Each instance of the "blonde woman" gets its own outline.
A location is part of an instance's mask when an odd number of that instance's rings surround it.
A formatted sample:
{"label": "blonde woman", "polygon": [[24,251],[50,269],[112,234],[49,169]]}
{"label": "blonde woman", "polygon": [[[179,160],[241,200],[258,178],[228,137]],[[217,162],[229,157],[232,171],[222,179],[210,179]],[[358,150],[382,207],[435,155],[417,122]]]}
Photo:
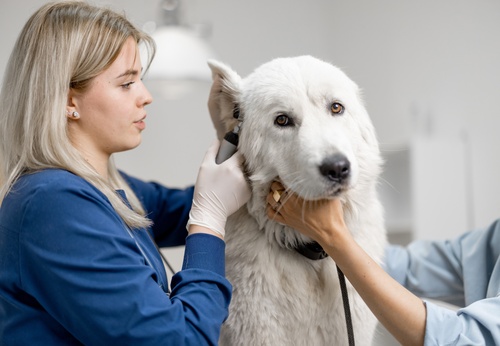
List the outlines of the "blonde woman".
{"label": "blonde woman", "polygon": [[[35,12],[23,28],[9,60],[0,97],[0,341],[6,345],[22,344],[55,345],[65,344],[108,345],[185,345],[217,344],[220,327],[227,315],[232,288],[224,276],[224,230],[226,218],[249,199],[249,190],[239,166],[240,157],[236,154],[221,165],[215,165],[217,142],[207,151],[194,188],[179,190],[141,181],[118,171],[113,165],[112,154],[134,148],[140,144],[146,116],[145,107],[153,100],[141,80],[143,68],[137,48],[143,43],[153,58],[154,44],[150,37],[135,28],[123,15],[78,1],[48,3]],[[183,269],[173,277],[171,293],[163,265],[153,239],[162,246],[186,244]]]}

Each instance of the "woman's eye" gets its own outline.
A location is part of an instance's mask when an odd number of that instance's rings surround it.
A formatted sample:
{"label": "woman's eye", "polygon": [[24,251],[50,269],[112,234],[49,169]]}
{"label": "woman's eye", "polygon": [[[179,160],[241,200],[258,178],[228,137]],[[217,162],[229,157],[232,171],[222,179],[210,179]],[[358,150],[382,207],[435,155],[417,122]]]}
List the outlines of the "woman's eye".
{"label": "woman's eye", "polygon": [[336,102],[331,105],[331,112],[336,115],[341,114],[344,112],[344,106],[341,104],[337,102]]}
{"label": "woman's eye", "polygon": [[121,86],[126,89],[129,89],[131,85],[135,83],[136,82],[130,82],[126,83],[121,85]]}
{"label": "woman's eye", "polygon": [[293,121],[285,114],[279,114],[275,119],[275,124],[279,126],[289,126],[293,125]]}

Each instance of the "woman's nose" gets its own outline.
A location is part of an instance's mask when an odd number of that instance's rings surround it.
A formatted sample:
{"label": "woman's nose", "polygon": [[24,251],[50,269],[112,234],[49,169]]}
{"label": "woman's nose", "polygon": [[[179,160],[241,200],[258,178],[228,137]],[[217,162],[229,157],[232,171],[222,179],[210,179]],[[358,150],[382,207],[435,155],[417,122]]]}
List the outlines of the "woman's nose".
{"label": "woman's nose", "polygon": [[143,92],[142,90],[141,105],[144,106],[145,106],[152,103],[153,102],[153,98],[146,86],[142,82]]}

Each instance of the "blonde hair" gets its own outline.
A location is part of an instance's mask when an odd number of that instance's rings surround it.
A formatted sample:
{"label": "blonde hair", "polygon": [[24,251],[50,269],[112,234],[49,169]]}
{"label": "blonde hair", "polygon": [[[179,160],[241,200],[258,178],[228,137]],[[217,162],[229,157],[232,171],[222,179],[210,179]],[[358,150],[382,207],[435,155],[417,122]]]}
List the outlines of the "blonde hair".
{"label": "blonde hair", "polygon": [[[79,92],[84,92],[92,80],[114,62],[127,39],[132,36],[138,44],[145,44],[148,54],[146,70],[155,54],[155,44],[151,37],[134,27],[123,15],[103,7],[96,7],[81,1],[63,1],[46,4],[33,14],[24,27],[15,45],[7,66],[0,96],[0,205],[18,178],[23,174],[35,172],[47,168],[58,168],[67,170],[83,178],[104,193],[120,216],[129,227],[144,227],[150,224],[138,199],[119,173],[111,158],[109,165],[109,181],[103,179],[72,145],[68,136],[66,109],[70,87]],[[124,189],[132,208],[128,208],[116,192],[117,188]]]}

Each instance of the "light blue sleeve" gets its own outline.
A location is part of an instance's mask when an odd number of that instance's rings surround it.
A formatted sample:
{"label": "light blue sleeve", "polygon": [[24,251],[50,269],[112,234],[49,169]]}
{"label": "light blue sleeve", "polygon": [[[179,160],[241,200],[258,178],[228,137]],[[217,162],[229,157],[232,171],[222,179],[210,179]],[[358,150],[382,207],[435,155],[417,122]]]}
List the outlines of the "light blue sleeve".
{"label": "light blue sleeve", "polygon": [[461,254],[448,242],[434,242],[416,241],[405,248],[398,246],[389,246],[386,250],[386,254],[385,269],[391,276],[417,296],[441,300],[454,305],[460,306],[464,306],[464,295],[462,270],[460,260]]}
{"label": "light blue sleeve", "polygon": [[496,221],[486,229],[467,233],[451,241],[415,241],[407,247],[391,246],[386,249],[385,270],[400,283],[418,296],[444,301],[462,307],[456,312],[426,300],[427,313],[425,345],[500,345],[500,223]]}
{"label": "light blue sleeve", "polygon": [[456,312],[439,306],[430,302],[426,302],[427,312],[424,346],[445,345],[463,346],[486,345],[500,345],[500,297],[481,299],[465,308],[460,309]]}

